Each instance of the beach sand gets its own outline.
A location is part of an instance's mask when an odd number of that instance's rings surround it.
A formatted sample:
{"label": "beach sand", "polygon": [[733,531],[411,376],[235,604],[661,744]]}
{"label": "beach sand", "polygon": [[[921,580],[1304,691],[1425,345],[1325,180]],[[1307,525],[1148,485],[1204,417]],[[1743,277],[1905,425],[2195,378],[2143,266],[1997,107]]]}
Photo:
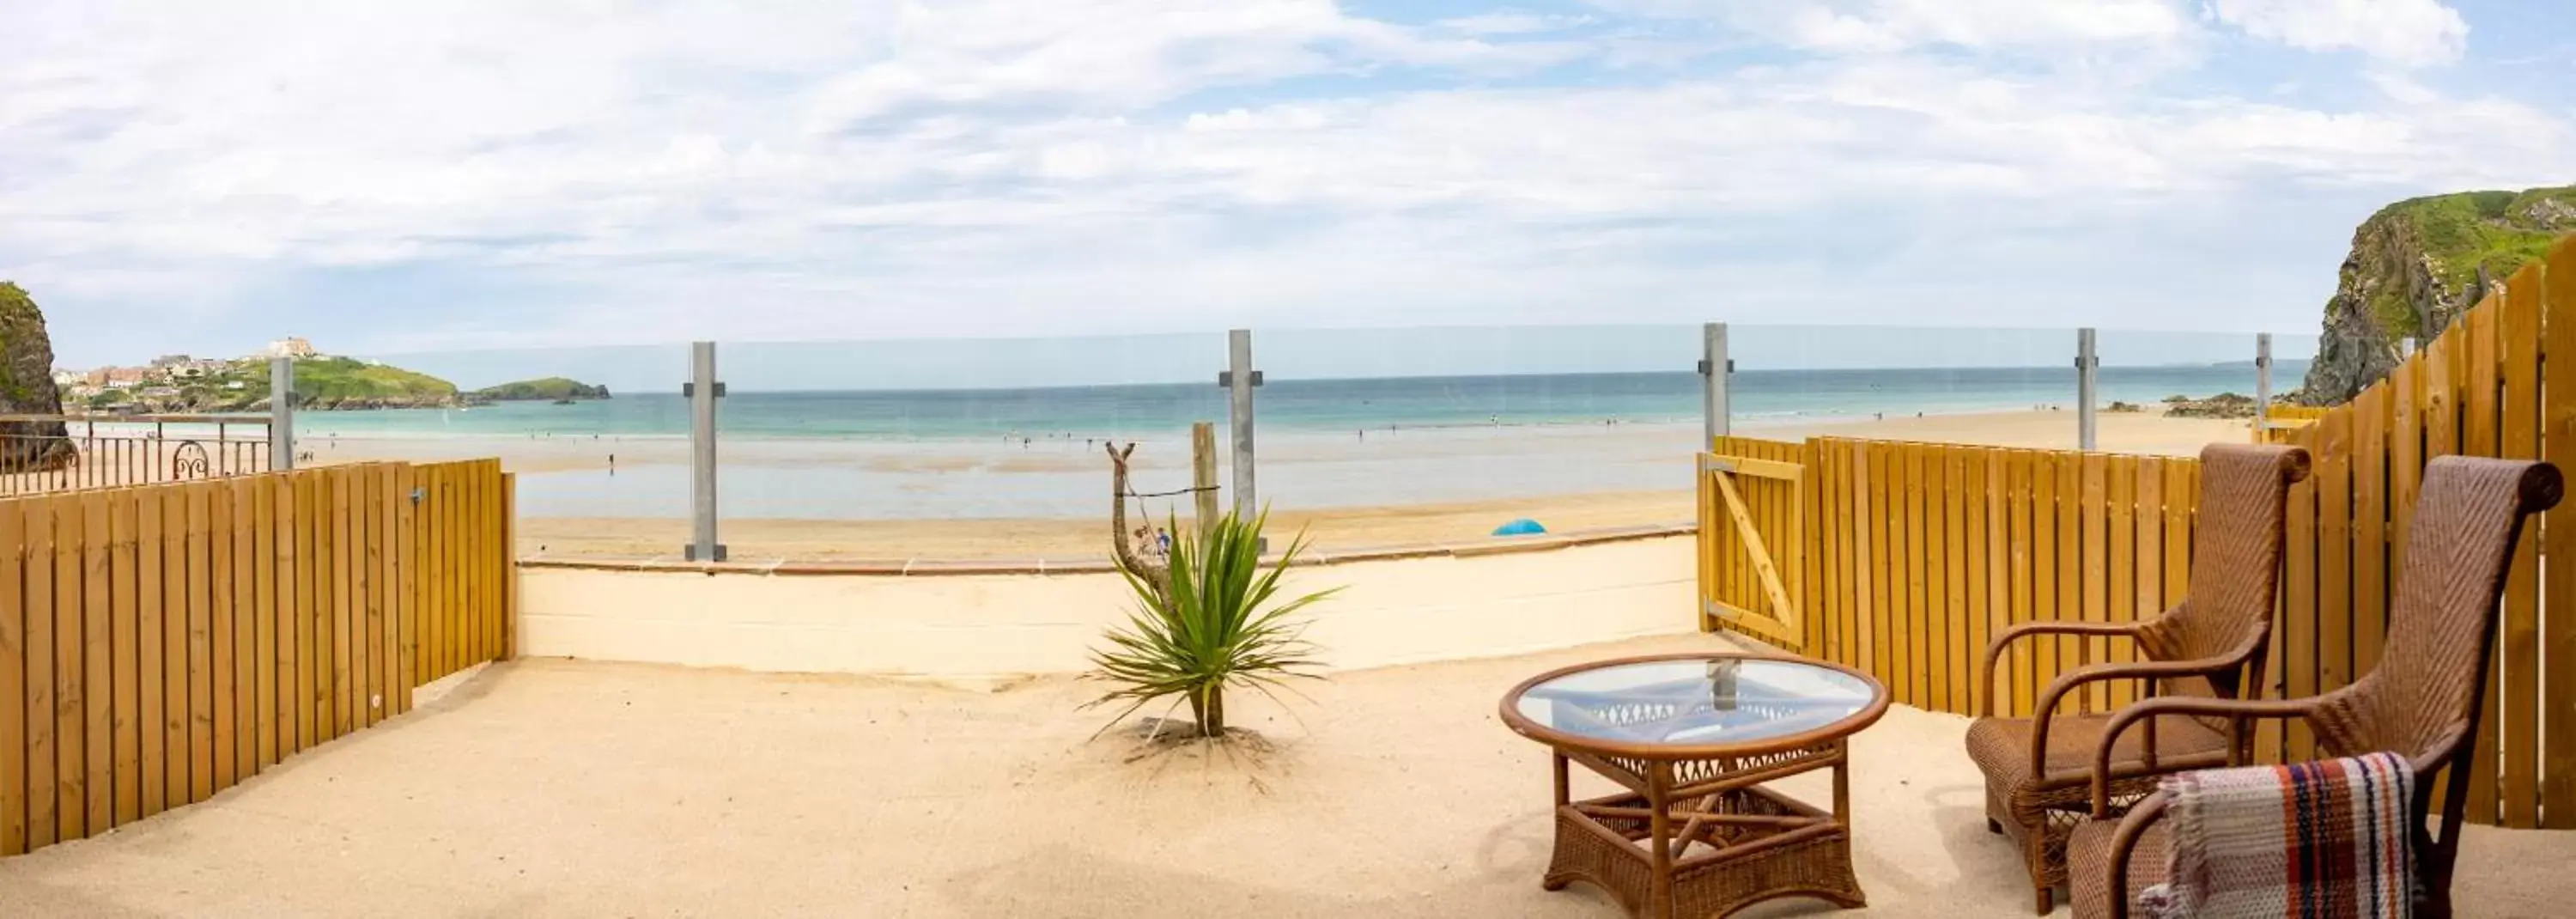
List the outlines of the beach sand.
{"label": "beach sand", "polygon": [[[1594,888],[1541,889],[1552,833],[1547,751],[1502,726],[1495,705],[1512,684],[1548,668],[1620,655],[1729,647],[1724,638],[1688,634],[1497,659],[1346,672],[1310,685],[1287,708],[1253,696],[1229,701],[1238,725],[1260,732],[1272,748],[1140,754],[1128,735],[1093,736],[1109,713],[1077,708],[1100,688],[1058,677],[982,693],[864,679],[533,659],[479,669],[431,688],[452,692],[386,724],[318,748],[213,799],[86,840],[0,861],[0,916],[899,916],[919,919],[1400,916],[1608,919],[1625,913]],[[1896,707],[1850,742],[1854,866],[1874,917],[2028,916],[2030,897],[2018,852],[1983,827],[1981,779],[1961,747],[1968,719]],[[2455,888],[2463,917],[2554,917],[2576,894],[2576,833],[2467,828]],[[1781,900],[1739,913],[1752,919],[1843,914],[1813,900]],[[1820,805],[1831,802],[1829,775],[1818,771],[1769,786]],[[1575,768],[1575,793],[1599,794],[1607,784]]]}
{"label": "beach sand", "polygon": [[[1501,524],[1526,516],[1561,534],[1605,528],[1686,524],[1695,519],[1688,469],[1696,427],[1641,425],[1596,437],[1562,429],[1534,429],[1518,441],[1559,469],[1578,477],[1589,455],[1671,466],[1674,489],[1566,487],[1567,493],[1410,502],[1349,504],[1297,501],[1266,485],[1275,533],[1305,529],[1318,547],[1341,549],[1485,540]],[[973,518],[799,519],[728,513],[720,536],[738,560],[1097,559],[1107,552],[1106,508],[1096,515],[987,515]],[[509,471],[525,474],[604,472],[613,453],[621,470],[686,467],[688,446],[679,439],[347,438],[308,435],[302,440],[323,463],[380,460],[434,461],[498,455]],[[1093,451],[1068,444],[1022,454],[918,453],[837,456],[828,442],[727,444],[723,460],[729,466],[760,465],[793,470],[831,469],[839,462],[870,475],[936,477],[972,468],[997,476],[1098,476],[1105,498],[1108,463]],[[1750,423],[1737,429],[1740,436],[1783,440],[1829,436],[2059,449],[2076,447],[2076,417],[2070,410],[2037,410],[1809,423]],[[559,556],[661,557],[674,555],[688,537],[688,522],[679,516],[548,515],[522,504],[521,551]],[[2245,421],[2168,418],[2155,409],[2099,415],[2099,447],[2113,452],[2189,456],[2212,441],[2243,442],[2250,438]],[[1309,438],[1264,445],[1262,473],[1266,484],[1349,459],[1357,450]],[[1472,464],[1497,449],[1492,439],[1378,438],[1369,449],[1420,463]],[[1140,479],[1187,481],[1180,454],[1166,446],[1159,453],[1141,454]],[[1187,516],[1186,498],[1153,504]]]}

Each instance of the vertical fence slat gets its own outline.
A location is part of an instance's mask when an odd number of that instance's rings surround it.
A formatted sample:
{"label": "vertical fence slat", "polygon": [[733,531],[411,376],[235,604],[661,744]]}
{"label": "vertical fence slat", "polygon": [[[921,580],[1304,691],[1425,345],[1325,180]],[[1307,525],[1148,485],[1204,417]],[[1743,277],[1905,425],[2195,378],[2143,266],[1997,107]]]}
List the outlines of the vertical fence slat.
{"label": "vertical fence slat", "polygon": [[332,717],[330,736],[337,737],[351,732],[356,712],[353,631],[357,614],[357,569],[353,556],[357,542],[352,526],[352,508],[355,486],[354,467],[336,467],[330,480],[332,489],[332,527],[333,603],[329,623],[332,691],[328,702]]}
{"label": "vertical fence slat", "polygon": [[[2059,456],[2055,469],[2057,478],[2054,502],[2058,548],[2057,604],[2051,615],[2071,620],[2086,620],[2085,559],[2086,530],[2083,509],[2085,456],[2071,453]],[[2071,636],[2057,639],[2059,670],[2045,675],[2050,680],[2080,667],[2091,658],[2090,642],[2080,637]],[[2071,707],[2083,705],[2090,695],[2079,692],[2066,701]]]}
{"label": "vertical fence slat", "polygon": [[[2283,591],[2284,605],[2279,621],[2279,665],[2271,671],[2280,675],[2282,697],[2303,698],[2316,694],[2316,482],[2314,476],[2293,486],[2289,493],[2286,556]],[[2294,722],[2286,724],[2262,724],[2257,743],[2268,744],[2270,732],[2278,732],[2281,759],[2302,760],[2314,758],[2313,734],[2305,723]],[[2316,425],[2302,434],[2313,455],[2316,450]]]}
{"label": "vertical fence slat", "polygon": [[28,595],[25,540],[27,512],[33,502],[15,501],[0,504],[0,857],[28,852],[27,828],[28,812],[27,754],[29,749],[26,685],[29,644],[27,633],[28,610],[38,607]]}
{"label": "vertical fence slat", "polygon": [[400,674],[395,688],[396,712],[410,711],[412,704],[412,690],[419,684],[417,658],[417,631],[420,615],[419,593],[422,567],[418,550],[416,504],[412,496],[419,482],[419,470],[412,465],[397,466],[396,502],[398,554],[402,561],[396,621],[399,632],[396,659]]}
{"label": "vertical fence slat", "polygon": [[2386,632],[2389,564],[2388,495],[2391,438],[2395,422],[2388,397],[2389,387],[2383,383],[2368,388],[2352,404],[2356,432],[2353,471],[2354,487],[2352,672],[2357,677],[2374,669],[2380,658]]}
{"label": "vertical fence slat", "polygon": [[296,593],[292,621],[295,668],[293,690],[295,751],[310,749],[318,742],[317,634],[316,610],[325,605],[320,595],[322,562],[320,533],[324,529],[319,475],[305,474],[291,478],[296,524],[295,531]]}
{"label": "vertical fence slat", "polygon": [[[2529,566],[2541,570],[2541,653],[2544,663],[2540,700],[2550,720],[2544,725],[2541,814],[2542,826],[2554,829],[2576,829],[2576,724],[2569,724],[2566,713],[2576,712],[2576,502],[2563,501],[2545,515],[2539,540],[2542,564]],[[2576,365],[2576,308],[2576,239],[2564,239],[2553,248],[2544,268],[2540,314],[2542,362],[2541,454],[2567,472],[2576,472]]]}
{"label": "vertical fence slat", "polygon": [[142,818],[141,718],[138,590],[141,580],[138,569],[138,490],[122,489],[109,493],[111,628],[112,699],[114,822],[120,826]]}
{"label": "vertical fence slat", "polygon": [[[2165,608],[2164,580],[2165,576],[2164,545],[2166,517],[2165,470],[2168,460],[2161,457],[2147,457],[2139,460],[2133,492],[2137,501],[2132,521],[2136,551],[2132,608],[2136,619],[2151,619],[2161,615]],[[2132,689],[2143,693],[2143,686]]]}
{"label": "vertical fence slat", "polygon": [[1878,569],[1878,557],[1886,544],[1878,531],[1878,493],[1869,488],[1879,469],[1870,459],[1869,446],[1854,440],[1834,440],[1834,453],[1841,456],[1845,474],[1852,479],[1852,544],[1847,562],[1852,570],[1852,607],[1846,617],[1852,619],[1852,640],[1861,645],[1856,667],[1886,681],[1886,671],[1881,663],[1886,657],[1886,615],[1878,615],[1878,579],[1872,576]]}
{"label": "vertical fence slat", "polygon": [[110,586],[112,532],[108,491],[91,491],[80,496],[84,536],[82,549],[83,701],[86,824],[93,835],[115,825],[113,701],[114,693],[112,600]]}
{"label": "vertical fence slat", "polygon": [[233,785],[239,778],[232,753],[237,731],[234,705],[237,675],[232,657],[234,638],[232,628],[237,612],[234,601],[236,550],[232,540],[233,510],[228,487],[203,486],[210,507],[208,536],[210,560],[208,636],[209,664],[204,684],[212,720],[208,746],[211,757],[211,791],[218,792]]}
{"label": "vertical fence slat", "polygon": [[[2138,546],[2136,539],[2137,492],[2136,485],[2138,457],[2116,454],[2106,459],[2104,490],[2107,504],[2104,510],[2107,543],[2106,560],[2108,620],[2115,623],[2132,623],[2137,619],[2136,593]],[[2112,707],[2124,706],[2138,699],[2139,684],[2132,680],[2117,680],[2102,684]],[[2105,661],[2130,664],[2137,660],[2135,641],[2105,640]]]}
{"label": "vertical fence slat", "polygon": [[[2076,596],[2080,606],[2070,611],[2086,622],[2102,623],[2108,619],[2107,590],[2107,520],[2104,512],[2107,501],[2107,457],[2097,452],[2083,455],[2075,464],[2077,479],[2073,491],[2067,493],[2075,505],[2071,513],[2077,528],[2079,563],[2075,576],[2080,586]],[[2075,667],[2096,662],[2096,649],[2109,643],[2079,637],[2068,642],[2077,652]],[[2081,702],[2091,710],[2106,708],[2108,686],[2097,681],[2081,690]]]}
{"label": "vertical fence slat", "polygon": [[1893,699],[1904,697],[1907,672],[1903,565],[1899,554],[1904,543],[1902,495],[1904,480],[1901,451],[1894,444],[1870,441],[1861,446],[1869,454],[1872,480],[1869,484],[1873,549],[1874,611],[1880,661],[1877,673]]}
{"label": "vertical fence slat", "polygon": [[215,542],[212,538],[212,501],[208,489],[194,484],[184,486],[187,520],[186,540],[188,557],[186,658],[188,802],[210,799],[215,789],[212,681],[213,667],[212,632]]}
{"label": "vertical fence slat", "polygon": [[[2011,596],[2008,622],[2017,625],[2034,618],[2034,603],[2044,603],[2045,591],[2037,589],[2037,581],[2046,566],[2039,561],[2033,508],[2035,489],[2034,466],[2036,453],[2025,450],[2010,451],[2007,461],[2008,522],[2010,546],[2009,575]],[[1998,711],[2013,716],[2027,716],[2031,713],[2034,678],[2033,640],[2016,641],[1998,664],[2008,675],[1999,679],[2009,688],[1997,692],[2009,692],[2010,705],[1997,704]]]}
{"label": "vertical fence slat", "polygon": [[1899,444],[1894,471],[1899,478],[1890,491],[1900,518],[1891,522],[1891,541],[1896,543],[1893,574],[1898,580],[1897,590],[1904,612],[1900,627],[1904,655],[1899,662],[1899,677],[1904,687],[1899,698],[1911,705],[1921,706],[1926,694],[1929,638],[1924,594],[1923,459],[1920,449],[1914,444]]}
{"label": "vertical fence slat", "polygon": [[22,538],[25,542],[25,677],[24,692],[26,747],[27,836],[29,849],[40,848],[60,838],[56,735],[58,729],[55,668],[57,663],[56,617],[53,609],[55,558],[53,512],[58,499],[41,497],[25,499]]}
{"label": "vertical fence slat", "polygon": [[222,479],[221,487],[233,508],[231,528],[233,581],[230,654],[232,675],[228,687],[233,728],[231,744],[218,755],[230,755],[236,782],[253,777],[259,769],[257,758],[256,628],[258,585],[256,483],[247,478]]}
{"label": "vertical fence slat", "polygon": [[82,608],[84,528],[80,497],[67,495],[54,501],[55,699],[55,812],[60,839],[83,839],[87,832],[86,704],[83,606]]}
{"label": "vertical fence slat", "polygon": [[391,648],[388,639],[389,610],[395,558],[391,550],[391,506],[394,468],[388,465],[370,467],[370,499],[362,512],[368,517],[367,566],[370,573],[368,646],[369,650],[368,721],[375,724],[392,715],[390,678]]}
{"label": "vertical fence slat", "polygon": [[251,617],[252,688],[249,695],[254,735],[254,770],[264,770],[280,760],[277,679],[281,657],[277,639],[278,611],[283,597],[280,558],[285,541],[280,538],[277,479],[253,478],[248,480],[252,516],[255,589]]}
{"label": "vertical fence slat", "polygon": [[[2537,548],[2541,528],[2527,525],[2515,549],[2507,582],[2501,635],[2497,649],[2501,711],[2489,710],[2501,720],[2502,747],[2507,755],[2505,821],[2514,828],[2539,827],[2543,758],[2541,750],[2539,579]],[[2540,385],[2541,305],[2545,281],[2537,263],[2511,277],[2496,318],[2495,339],[2499,355],[2499,456],[2532,460],[2540,457]]]}
{"label": "vertical fence slat", "polygon": [[188,501],[185,486],[166,486],[156,490],[162,500],[162,629],[160,637],[162,673],[160,683],[162,698],[160,728],[164,753],[162,780],[165,805],[174,808],[191,802],[189,787],[189,657],[188,653],[189,585]]}
{"label": "vertical fence slat", "polygon": [[1955,611],[1950,602],[1949,564],[1955,545],[1948,535],[1949,522],[1947,449],[1921,444],[1915,448],[1922,466],[1915,499],[1922,508],[1923,527],[1917,552],[1923,559],[1921,639],[1924,653],[1922,707],[1935,711],[1949,711],[1950,674],[1946,665],[1948,649],[1956,624]]}
{"label": "vertical fence slat", "polygon": [[2317,507],[2316,552],[2317,596],[2316,692],[2332,691],[2349,683],[2351,652],[2351,412],[2331,412],[2316,423],[2320,447],[2313,456]]}
{"label": "vertical fence slat", "polygon": [[1958,711],[1965,714],[1978,713],[1989,689],[1975,681],[1984,650],[1991,639],[1993,607],[1991,603],[1993,551],[1990,529],[1992,524],[1990,478],[1994,450],[1981,449],[1967,451],[1961,467],[1967,486],[1965,497],[1965,540],[1967,547],[1964,575],[1967,605],[1968,629],[1965,639],[1958,646],[1959,673],[1967,691],[1957,697]]}
{"label": "vertical fence slat", "polygon": [[[2048,620],[2078,617],[2081,604],[2068,601],[2075,589],[2074,569],[2080,557],[2067,543],[2076,538],[2076,527],[2066,524],[2060,503],[2071,508],[2071,501],[2061,502],[2061,490],[2074,466],[2071,455],[2052,452],[2035,452],[2033,471],[2033,545],[2035,554],[2033,620]],[[2033,648],[2032,667],[2025,678],[2034,710],[2040,693],[2076,658],[2072,639],[2045,637],[2029,641]]]}
{"label": "vertical fence slat", "polygon": [[1942,701],[1942,709],[1950,713],[1977,713],[1971,704],[1977,664],[1959,664],[1968,658],[1968,643],[1976,634],[1976,612],[1968,603],[1968,573],[1973,553],[1979,547],[1968,526],[1968,454],[1974,449],[1955,446],[1936,453],[1942,460],[1942,493],[1939,498],[1942,515],[1942,603],[1948,611],[1942,631],[1942,668],[1950,675],[1950,690]]}

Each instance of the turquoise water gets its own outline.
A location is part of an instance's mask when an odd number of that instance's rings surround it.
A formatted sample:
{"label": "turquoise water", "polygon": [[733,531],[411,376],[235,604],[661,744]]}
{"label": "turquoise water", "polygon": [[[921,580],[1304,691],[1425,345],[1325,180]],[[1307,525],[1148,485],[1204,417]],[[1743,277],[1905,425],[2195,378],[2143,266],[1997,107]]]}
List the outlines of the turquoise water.
{"label": "turquoise water", "polygon": [[[727,437],[764,439],[963,440],[1024,436],[1157,437],[1227,417],[1223,390],[1211,384],[1155,384],[1007,389],[798,392],[734,391],[721,405],[719,428]],[[1257,418],[1262,431],[1319,432],[1474,426],[1690,422],[1701,416],[1701,381],[1695,374],[1662,372],[1267,381],[1257,396]],[[2073,402],[2073,368],[2015,368],[1750,371],[1732,377],[1733,414],[1748,425],[1769,418],[1839,418],[2020,409]],[[688,430],[686,402],[676,394],[630,393],[608,400],[572,404],[516,403],[470,409],[314,413],[299,419],[306,436],[684,436]],[[2255,374],[2250,366],[2102,367],[2102,400],[2153,403],[2171,395],[2206,396],[2224,392],[2252,393]],[[2305,362],[2281,361],[2275,379],[2296,380],[2305,374]]]}

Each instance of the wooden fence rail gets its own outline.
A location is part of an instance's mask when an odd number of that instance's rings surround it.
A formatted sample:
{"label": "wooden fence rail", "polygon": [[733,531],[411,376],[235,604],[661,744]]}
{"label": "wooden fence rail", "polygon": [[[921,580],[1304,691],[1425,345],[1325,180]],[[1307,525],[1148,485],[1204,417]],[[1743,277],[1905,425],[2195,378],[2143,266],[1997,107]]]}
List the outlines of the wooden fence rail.
{"label": "wooden fence rail", "polygon": [[308,748],[408,711],[413,687],[511,651],[510,478],[488,460],[428,465],[370,464],[0,500],[0,856],[87,837],[210,796]]}
{"label": "wooden fence rail", "polygon": [[[1973,714],[1988,689],[1975,680],[1985,646],[2003,628],[2039,618],[2122,622],[2154,615],[2181,598],[2188,582],[2200,472],[2190,459],[1817,438],[1797,444],[1721,437],[1701,459],[1701,593],[1704,626],[1732,628],[1795,651],[1857,667],[1883,679],[1897,701],[1931,710]],[[2292,491],[2282,596],[2267,690],[2274,696],[2307,696],[2349,685],[2406,635],[2388,634],[2387,616],[2426,461],[2446,453],[2549,460],[2576,470],[2576,357],[2545,358],[2576,355],[2576,238],[2521,271],[2378,385],[2276,438],[2311,450],[2315,474]],[[2471,821],[2516,827],[2576,828],[2576,503],[2528,527],[2504,597],[2493,677],[2467,803]],[[2064,640],[2018,643],[1993,688],[1997,710],[2026,715],[2039,688],[2063,670],[2132,653],[2128,647]],[[2308,758],[2318,751],[2305,729],[2266,726],[2257,745],[2266,758]],[[2135,686],[2094,687],[2078,704],[2096,709],[2132,701]],[[1777,594],[1760,575],[1762,565],[1780,573]]]}

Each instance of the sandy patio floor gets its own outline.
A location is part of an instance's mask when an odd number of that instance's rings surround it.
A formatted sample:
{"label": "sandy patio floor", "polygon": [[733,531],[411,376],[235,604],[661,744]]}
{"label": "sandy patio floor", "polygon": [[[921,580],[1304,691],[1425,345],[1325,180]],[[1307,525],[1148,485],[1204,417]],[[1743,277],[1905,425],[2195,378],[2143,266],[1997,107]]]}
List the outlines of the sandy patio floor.
{"label": "sandy patio floor", "polygon": [[[1134,742],[1115,736],[1087,742],[1099,714],[1073,711],[1092,687],[1055,679],[988,694],[863,680],[533,659],[486,669],[406,717],[312,753],[210,801],[102,837],[0,862],[0,916],[723,916],[1028,917],[1334,916],[1617,917],[1619,909],[1588,888],[1546,893],[1537,884],[1549,842],[1545,754],[1501,727],[1492,711],[1501,691],[1538,669],[1616,654],[1713,647],[1717,638],[1685,635],[1516,658],[1346,673],[1314,687],[1292,716],[1271,706],[1236,703],[1277,748],[1262,757],[1175,753],[1129,762]],[[1959,749],[1965,720],[1898,709],[1855,741],[1859,870],[1876,916],[2028,916],[2015,853],[1982,829],[1977,776]],[[2462,868],[2463,916],[2559,916],[2576,897],[2576,832],[2472,834]],[[1776,901],[1753,916],[1832,914],[1822,903]],[[1813,801],[1826,789],[1819,775],[1786,786]]]}

